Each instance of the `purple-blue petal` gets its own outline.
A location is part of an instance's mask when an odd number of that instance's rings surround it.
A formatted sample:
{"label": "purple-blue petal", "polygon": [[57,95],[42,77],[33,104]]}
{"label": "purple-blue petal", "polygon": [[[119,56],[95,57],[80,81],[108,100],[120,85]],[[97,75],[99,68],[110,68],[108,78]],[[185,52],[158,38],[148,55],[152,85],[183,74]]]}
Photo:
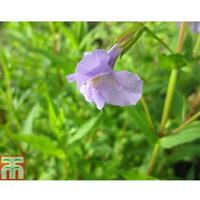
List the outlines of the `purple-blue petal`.
{"label": "purple-blue petal", "polygon": [[70,74],[66,76],[67,81],[71,83],[72,82],[76,81],[76,74],[74,73],[72,74]]}
{"label": "purple-blue petal", "polygon": [[138,76],[125,71],[121,71],[123,72],[113,72],[112,74],[103,76],[103,80],[101,84],[101,93],[105,100],[107,104],[122,106],[134,105],[138,102],[142,95],[143,82],[142,81]]}
{"label": "purple-blue petal", "polygon": [[[110,59],[110,57],[108,53],[104,50],[98,49],[94,51],[84,54],[84,55],[83,59],[79,62],[76,68],[75,75],[74,75],[76,83],[77,83],[77,87],[79,90],[81,86],[90,79],[98,75],[98,74],[111,72],[112,71],[112,67],[108,64]],[[67,80],[71,81],[71,75],[69,78],[67,75]]]}
{"label": "purple-blue petal", "polygon": [[196,33],[200,33],[200,22],[193,22],[192,25],[192,31]]}
{"label": "purple-blue petal", "polygon": [[93,87],[92,90],[92,95],[93,101],[96,105],[99,110],[103,110],[101,109],[103,108],[105,104],[105,100],[102,95],[100,90],[97,89]]}
{"label": "purple-blue petal", "polygon": [[98,79],[98,82],[96,82],[92,79],[80,88],[81,93],[84,95],[85,99],[89,102],[93,102],[96,104],[97,108],[101,110],[104,106],[106,102],[108,104],[122,106],[135,105],[141,97],[142,95],[143,82],[142,81],[138,76],[133,74],[126,71],[122,71],[120,72],[112,72],[114,73],[100,75],[94,78],[94,79]]}
{"label": "purple-blue petal", "polygon": [[112,48],[108,50],[108,53],[110,57],[109,64],[113,69],[113,67],[115,62],[118,57],[122,51],[122,49],[117,45],[119,44],[115,44]]}
{"label": "purple-blue petal", "polygon": [[93,101],[92,94],[92,87],[90,85],[86,84],[82,85],[80,89],[80,93],[86,98],[84,99],[90,103],[94,102]]}
{"label": "purple-blue petal", "polygon": [[87,84],[85,84],[81,86],[80,91],[83,95],[86,98],[84,99],[90,103],[94,102],[99,110],[100,110],[104,107],[105,103],[105,101],[101,94],[100,90],[98,89],[100,88],[95,88],[94,86],[89,83]]}

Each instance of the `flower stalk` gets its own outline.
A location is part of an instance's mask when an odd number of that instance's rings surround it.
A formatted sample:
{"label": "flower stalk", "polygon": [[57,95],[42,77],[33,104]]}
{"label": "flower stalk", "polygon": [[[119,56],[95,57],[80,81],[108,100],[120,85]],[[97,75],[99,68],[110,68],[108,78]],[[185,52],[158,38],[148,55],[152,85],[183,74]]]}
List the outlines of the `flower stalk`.
{"label": "flower stalk", "polygon": [[146,115],[146,117],[150,127],[151,127],[152,130],[156,130],[155,129],[152,119],[150,112],[144,97],[142,95],[141,100],[141,102],[144,109],[144,111]]}

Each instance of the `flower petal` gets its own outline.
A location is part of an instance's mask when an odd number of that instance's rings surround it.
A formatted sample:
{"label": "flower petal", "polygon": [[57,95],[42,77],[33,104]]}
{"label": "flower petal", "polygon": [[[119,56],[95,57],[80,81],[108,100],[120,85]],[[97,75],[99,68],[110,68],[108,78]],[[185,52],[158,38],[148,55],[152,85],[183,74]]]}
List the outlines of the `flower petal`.
{"label": "flower petal", "polygon": [[105,102],[105,101],[102,95],[101,94],[100,90],[93,88],[92,89],[92,95],[93,101],[96,105],[99,110],[102,110],[103,106],[104,108]]}
{"label": "flower petal", "polygon": [[102,76],[101,89],[101,93],[106,102],[106,103],[114,105],[123,106],[131,105],[135,105],[141,97],[142,93],[142,89],[143,83],[141,79],[138,76],[125,71],[121,71],[123,72],[114,72],[111,74],[107,74]]}
{"label": "flower petal", "polygon": [[90,103],[94,102],[99,110],[103,110],[101,109],[103,108],[105,104],[105,100],[104,99],[100,93],[100,91],[99,90],[94,88],[94,87],[91,86],[93,85],[85,84],[81,86],[80,91],[82,95],[83,93],[84,98],[85,96],[86,101],[88,101]]}
{"label": "flower petal", "polygon": [[192,25],[192,31],[196,33],[199,33],[200,31],[200,22],[193,22]]}
{"label": "flower petal", "polygon": [[118,44],[115,44],[112,48],[108,50],[108,53],[110,57],[109,64],[113,69],[113,67],[115,62],[118,57],[122,51],[122,50],[119,46],[118,48]]}
{"label": "flower petal", "polygon": [[76,75],[77,87],[79,88],[88,80],[98,75],[98,74],[111,72],[112,70],[108,63],[110,58],[109,54],[104,50],[99,49],[92,52],[86,53],[83,58],[77,66],[76,69]]}
{"label": "flower petal", "polygon": [[71,83],[71,82],[76,81],[76,74],[74,73],[72,74],[70,74],[66,76],[67,81]]}
{"label": "flower petal", "polygon": [[89,101],[87,102],[92,103],[92,88],[87,84],[85,84],[81,86],[80,89],[80,93],[85,97],[86,101]]}
{"label": "flower petal", "polygon": [[109,65],[108,64],[110,58],[108,54],[105,50],[99,49],[96,50],[92,52],[88,52],[90,53],[85,54],[83,58],[77,66],[76,71],[76,73],[79,73],[91,76],[95,76],[99,74],[100,73],[105,73],[111,71],[111,69]]}

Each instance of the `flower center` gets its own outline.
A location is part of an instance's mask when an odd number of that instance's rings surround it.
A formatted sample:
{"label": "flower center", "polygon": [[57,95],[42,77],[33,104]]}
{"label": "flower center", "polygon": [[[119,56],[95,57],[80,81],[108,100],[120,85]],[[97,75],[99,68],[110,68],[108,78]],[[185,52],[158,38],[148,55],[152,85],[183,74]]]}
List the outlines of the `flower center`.
{"label": "flower center", "polygon": [[90,81],[89,79],[89,84],[93,86],[95,89],[98,89],[102,80],[102,76],[98,76],[94,78],[93,77]]}

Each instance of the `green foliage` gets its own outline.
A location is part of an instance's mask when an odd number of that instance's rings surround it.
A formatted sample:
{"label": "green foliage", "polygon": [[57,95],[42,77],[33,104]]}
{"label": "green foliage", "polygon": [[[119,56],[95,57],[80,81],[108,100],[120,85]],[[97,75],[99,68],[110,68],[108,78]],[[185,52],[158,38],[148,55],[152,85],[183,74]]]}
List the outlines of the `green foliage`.
{"label": "green foliage", "polygon": [[72,143],[76,142],[81,139],[86,135],[91,132],[94,126],[95,126],[99,119],[101,115],[101,113],[96,117],[94,117],[80,127],[74,135],[70,138],[69,139],[68,144],[74,144]]}
{"label": "green foliage", "polygon": [[137,106],[133,108],[133,111],[132,116],[135,123],[135,125],[146,137],[148,141],[152,144],[154,144],[156,141],[156,134],[152,129],[149,124],[147,120],[147,118],[141,106]]}
{"label": "green foliage", "polygon": [[[197,93],[200,82],[199,46],[199,39],[188,29],[186,33],[182,54],[175,54],[178,32],[176,23],[164,23],[158,22],[154,23],[100,22],[19,22],[5,23],[0,24],[0,133],[0,155],[24,155],[26,162],[26,179],[69,179],[74,180],[124,179],[128,180],[137,179],[143,180],[162,179],[183,179],[183,177],[178,177],[173,166],[181,161],[191,162],[192,167],[191,172],[184,172],[187,179],[200,178],[192,174],[195,169],[199,172],[195,164],[199,162],[200,126],[198,118],[195,123],[190,124],[175,135],[168,135],[159,140],[159,128],[169,75],[169,70],[176,66],[178,70],[178,82],[176,86],[170,116],[166,125],[166,130],[169,134],[182,123],[187,115],[193,108],[191,97]],[[116,63],[115,70],[127,70],[140,76],[144,82],[144,91],[143,96],[147,105],[144,110],[142,102],[130,107],[119,107],[108,105],[101,111],[97,110],[94,104],[89,104],[77,90],[75,85],[66,82],[66,75],[72,73],[85,52],[100,48],[107,49],[116,39],[124,45],[124,55]],[[160,140],[162,148],[157,167],[157,173],[150,176],[146,175],[147,168],[154,144]],[[196,106],[194,112],[199,111],[199,106]],[[151,119],[154,125],[150,124]]]}
{"label": "green foliage", "polygon": [[168,55],[164,54],[160,54],[159,58],[160,64],[160,66],[166,69],[169,69],[170,70],[175,67],[179,68],[182,67],[186,66],[187,64],[185,59],[181,54],[177,53],[175,54]]}
{"label": "green foliage", "polygon": [[55,156],[61,159],[64,159],[65,157],[65,152],[61,149],[58,148],[56,142],[51,140],[51,139],[43,135],[39,135],[29,134],[27,135],[23,134],[19,134],[13,137],[17,141],[24,142],[30,145],[33,149],[38,150],[44,153],[44,154],[51,155]]}
{"label": "green foliage", "polygon": [[40,108],[38,104],[36,104],[31,110],[27,117],[27,118],[24,123],[24,125],[22,131],[24,133],[32,134],[30,133],[32,133],[33,121],[37,116],[39,112]]}
{"label": "green foliage", "polygon": [[161,139],[160,138],[160,143],[163,148],[171,148],[175,146],[190,142],[194,141],[195,140],[200,139],[200,123],[198,122],[187,126],[186,128],[180,131],[174,135],[168,136]]}

